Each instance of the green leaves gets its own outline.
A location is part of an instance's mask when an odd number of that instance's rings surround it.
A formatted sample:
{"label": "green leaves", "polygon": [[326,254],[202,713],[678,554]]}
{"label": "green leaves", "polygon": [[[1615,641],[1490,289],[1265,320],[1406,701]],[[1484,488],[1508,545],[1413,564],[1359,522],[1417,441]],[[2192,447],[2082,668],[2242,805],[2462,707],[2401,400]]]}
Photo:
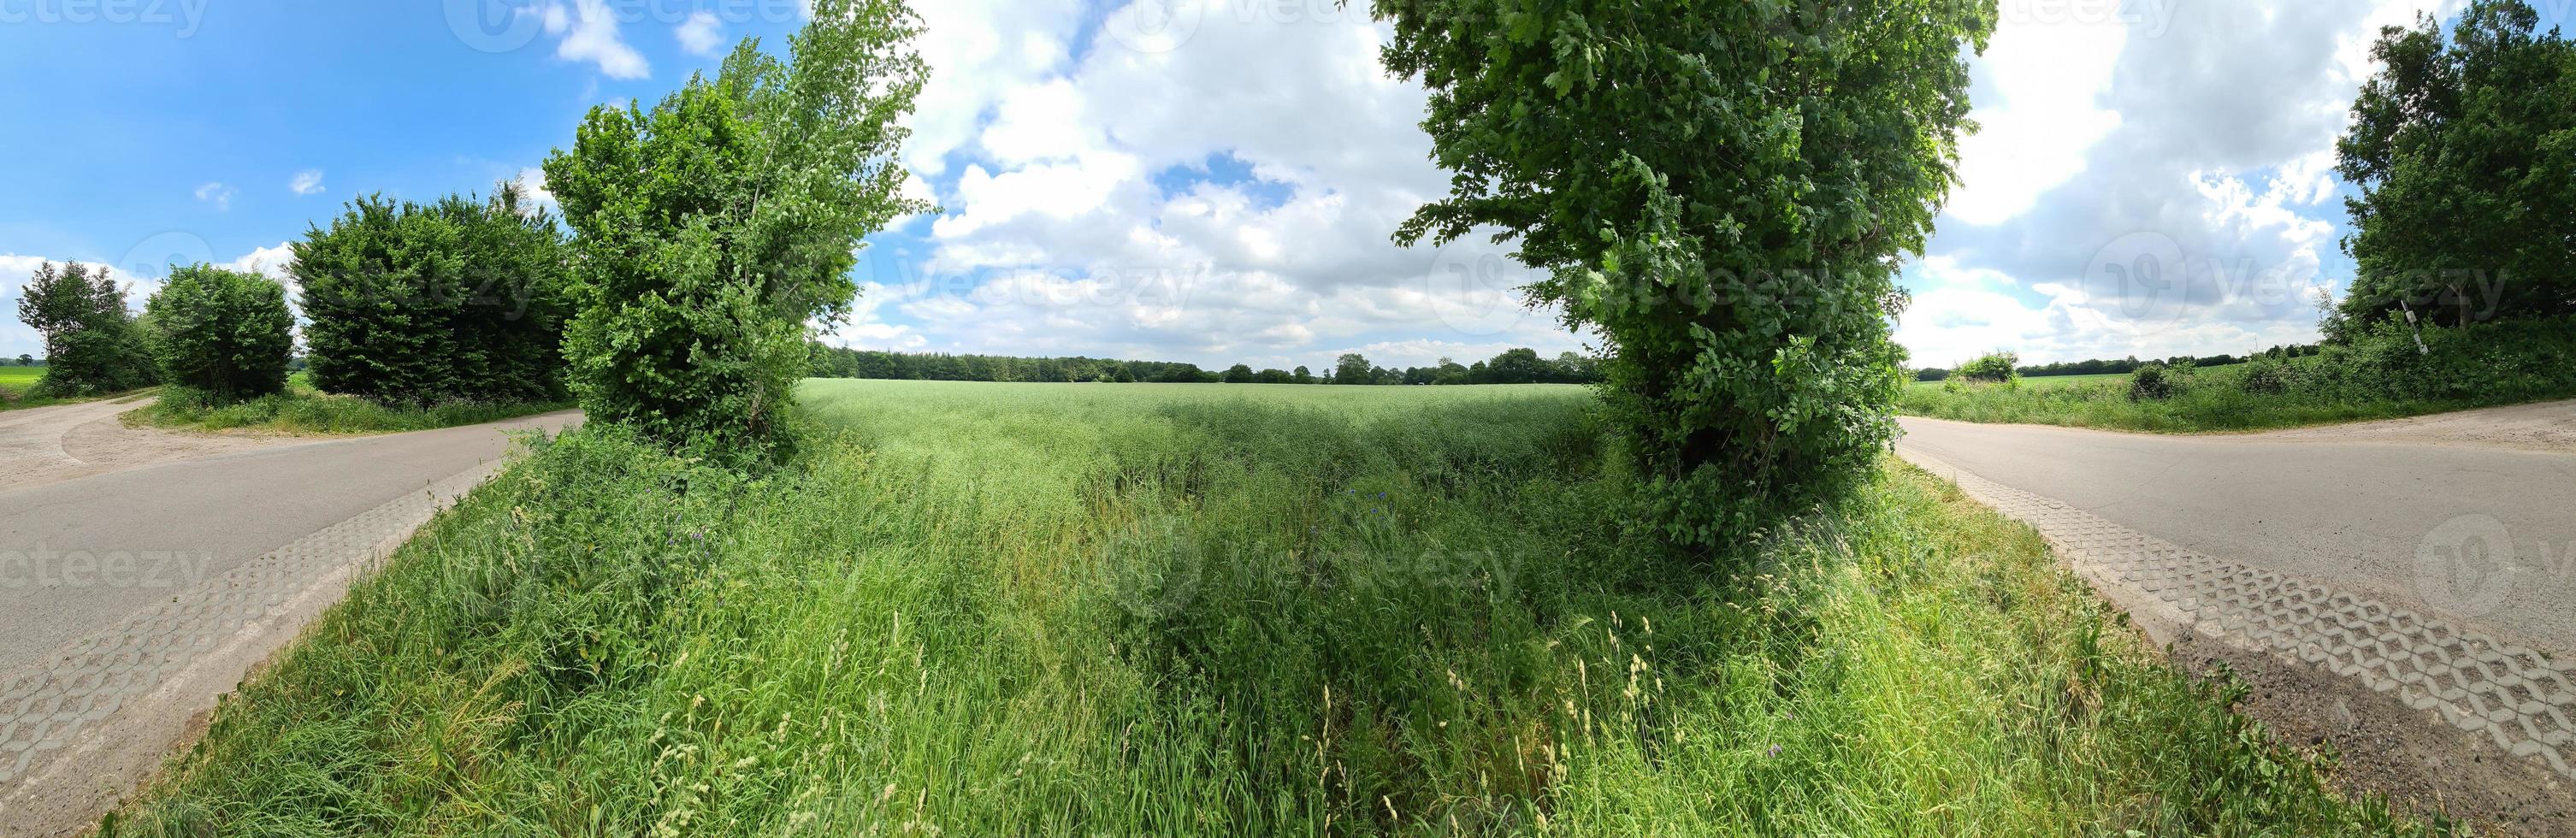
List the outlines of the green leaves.
{"label": "green leaves", "polygon": [[898,217],[936,209],[898,196],[906,171],[893,162],[907,133],[898,120],[910,111],[928,70],[908,46],[920,24],[901,0],[820,0],[811,25],[790,40],[790,61],[781,62],[747,41],[727,58],[717,78],[696,77],[650,110],[594,108],[570,150],[557,149],[544,167],[575,236],[573,276],[581,309],[568,327],[564,349],[575,389],[592,420],[630,425],[650,439],[736,456],[765,453],[780,431],[781,415],[806,367],[808,325],[843,318],[859,290],[849,276],[861,239]]}
{"label": "green leaves", "polygon": [[1455,174],[1448,199],[1422,207],[1398,232],[1398,242],[1495,234],[1519,241],[1518,259],[1551,275],[1530,289],[1535,302],[1561,306],[1569,325],[1596,330],[1609,344],[1610,401],[1628,429],[1641,470],[1659,486],[1653,521],[1683,546],[1715,550],[1741,543],[1776,516],[1834,498],[1870,469],[1894,430],[1888,415],[1904,379],[1889,323],[1904,301],[1892,282],[1897,257],[1921,248],[1952,179],[1958,138],[1968,129],[1964,47],[1982,48],[1997,11],[1976,0],[1879,0],[1857,4],[1752,3],[1638,4],[1597,0],[1536,4],[1497,0],[1378,0],[1373,11],[1396,27],[1385,64],[1431,88],[1426,127],[1438,161]]}
{"label": "green leaves", "polygon": [[298,260],[292,270],[301,285],[312,378],[317,389],[417,408],[451,401],[558,402],[565,392],[559,347],[567,294],[562,236],[553,218],[529,204],[517,185],[503,184],[489,200],[453,195],[431,204],[399,203],[377,196],[361,197],[327,229],[316,227],[294,249]]}
{"label": "green leaves", "polygon": [[147,317],[153,337],[152,346],[167,383],[196,388],[221,404],[285,391],[288,359],[293,345],[293,320],[282,285],[263,276],[200,264],[176,269],[147,303]]}

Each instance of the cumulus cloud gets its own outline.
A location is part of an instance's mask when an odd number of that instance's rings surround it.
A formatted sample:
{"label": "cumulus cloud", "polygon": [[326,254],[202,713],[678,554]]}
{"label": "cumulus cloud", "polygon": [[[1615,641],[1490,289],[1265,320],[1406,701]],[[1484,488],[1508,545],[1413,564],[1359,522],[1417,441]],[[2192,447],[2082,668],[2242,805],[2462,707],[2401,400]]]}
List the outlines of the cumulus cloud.
{"label": "cumulus cloud", "polygon": [[675,34],[683,49],[689,53],[704,56],[713,56],[717,54],[722,42],[722,29],[720,20],[713,12],[699,11],[692,14],[676,28]]}
{"label": "cumulus cloud", "polygon": [[234,187],[218,182],[211,182],[202,185],[195,190],[195,197],[200,201],[212,205],[219,211],[228,211],[233,197],[238,193]]}
{"label": "cumulus cloud", "polygon": [[543,28],[547,34],[561,37],[555,55],[565,61],[590,62],[604,75],[618,79],[641,79],[649,75],[649,63],[639,52],[623,41],[616,12],[605,0],[574,0],[572,4],[550,3],[543,12]]}
{"label": "cumulus cloud", "polygon": [[290,188],[293,193],[300,196],[309,196],[326,191],[323,183],[324,173],[319,170],[308,170],[297,173],[291,180]]}
{"label": "cumulus cloud", "polygon": [[[1979,70],[1980,114],[2001,113],[2004,136],[1970,143],[1962,186],[1923,262],[1910,270],[1917,303],[1901,322],[1900,338],[1924,365],[1944,364],[1995,348],[2017,350],[2030,362],[2102,357],[2231,354],[2315,339],[2315,296],[2347,278],[2330,272],[2341,216],[2331,146],[2347,125],[2350,101],[2371,69],[2364,55],[2379,26],[2457,6],[2450,0],[2388,0],[2366,3],[2257,2],[2169,4],[2159,25],[2058,22],[2004,30]],[[2061,78],[2015,82],[2003,79],[2046,74],[2059,67]]]}

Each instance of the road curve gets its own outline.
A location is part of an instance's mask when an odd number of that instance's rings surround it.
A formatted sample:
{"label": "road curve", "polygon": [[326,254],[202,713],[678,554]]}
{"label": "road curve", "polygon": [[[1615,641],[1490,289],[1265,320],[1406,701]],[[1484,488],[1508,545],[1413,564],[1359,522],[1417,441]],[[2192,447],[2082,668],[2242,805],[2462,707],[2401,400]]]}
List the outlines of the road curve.
{"label": "road curve", "polygon": [[[2311,579],[2576,660],[2576,528],[2576,450],[2552,452],[2515,446],[2485,447],[2451,437],[2427,441],[2385,431],[2393,422],[2353,426],[2345,435],[2308,431],[2236,435],[2148,435],[2041,426],[1978,424],[1906,417],[1899,455],[1924,455],[2005,486],[2032,493],[2205,555]],[[2576,428],[2576,402],[2553,407]]]}
{"label": "road curve", "polygon": [[344,591],[352,575],[493,470],[510,449],[513,430],[561,430],[579,417],[565,412],[491,424],[395,435],[341,439],[222,454],[0,491],[0,834],[54,834],[80,829],[154,767],[191,721]]}

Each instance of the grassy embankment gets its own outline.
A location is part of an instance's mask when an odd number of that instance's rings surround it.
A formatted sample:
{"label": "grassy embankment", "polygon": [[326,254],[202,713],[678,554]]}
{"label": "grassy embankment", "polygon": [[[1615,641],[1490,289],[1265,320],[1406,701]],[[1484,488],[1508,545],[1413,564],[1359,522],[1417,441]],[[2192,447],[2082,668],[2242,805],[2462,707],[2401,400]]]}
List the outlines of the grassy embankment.
{"label": "grassy embankment", "polygon": [[2129,375],[2023,379],[2019,386],[1916,384],[1906,390],[1899,409],[1906,414],[1964,421],[2045,424],[2152,432],[2247,431],[2412,416],[2466,409],[2576,397],[2576,321],[2557,319],[2425,330],[2429,356],[2401,331],[2386,330],[2314,356],[2185,371],[2173,377],[2174,391],[2168,398],[2134,398]]}
{"label": "grassy embankment", "polygon": [[347,435],[404,432],[484,423],[571,408],[571,403],[453,402],[425,407],[389,406],[358,397],[326,394],[314,389],[303,372],[290,375],[287,393],[219,405],[195,391],[177,387],[161,387],[160,399],[152,406],[125,414],[129,424],[178,430],[207,431],[240,431],[308,435]]}
{"label": "grassy embankment", "polygon": [[599,428],[552,443],[429,527],[214,716],[206,739],[110,825],[114,834],[1553,834],[2359,834],[2410,828],[2323,791],[2312,766],[2227,710],[2227,693],[2174,672],[2055,564],[2038,537],[1897,463],[1861,498],[1750,551],[1747,571],[1721,574],[1627,538],[1613,519],[1626,491],[1581,388],[1361,388],[1225,385],[1030,385],[817,381],[805,389],[812,436],[783,472],[751,480],[642,450]]}

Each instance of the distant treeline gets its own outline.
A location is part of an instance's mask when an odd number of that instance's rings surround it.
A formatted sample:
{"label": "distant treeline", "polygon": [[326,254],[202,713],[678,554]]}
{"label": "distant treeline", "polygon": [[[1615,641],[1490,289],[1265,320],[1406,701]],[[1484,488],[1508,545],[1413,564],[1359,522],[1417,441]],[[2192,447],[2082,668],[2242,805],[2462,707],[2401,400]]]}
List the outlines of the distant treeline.
{"label": "distant treeline", "polygon": [[1436,366],[1398,369],[1374,365],[1358,353],[1344,354],[1319,374],[1304,365],[1290,370],[1253,368],[1240,364],[1219,372],[1183,362],[1131,361],[1082,357],[1030,357],[893,352],[839,348],[816,343],[811,348],[811,373],[814,377],[900,380],[1089,383],[1236,383],[1386,385],[1441,385],[1553,383],[1592,384],[1602,380],[1598,361],[1569,351],[1549,360],[1528,347],[1508,350],[1489,360],[1465,366],[1445,358]]}
{"label": "distant treeline", "polygon": [[[2122,359],[2102,359],[2023,366],[2017,368],[2022,377],[2041,377],[2113,374],[2130,374],[2140,367],[2152,364],[2171,366],[2216,367],[2242,364],[2257,358],[2287,359],[2319,354],[2320,344],[2276,346],[2247,356],[2220,355],[2203,357],[2179,356],[2161,359],[2142,359],[2132,356]],[[1920,381],[1944,381],[1951,375],[1951,370],[1940,368],[1917,369],[1916,379]]]}

